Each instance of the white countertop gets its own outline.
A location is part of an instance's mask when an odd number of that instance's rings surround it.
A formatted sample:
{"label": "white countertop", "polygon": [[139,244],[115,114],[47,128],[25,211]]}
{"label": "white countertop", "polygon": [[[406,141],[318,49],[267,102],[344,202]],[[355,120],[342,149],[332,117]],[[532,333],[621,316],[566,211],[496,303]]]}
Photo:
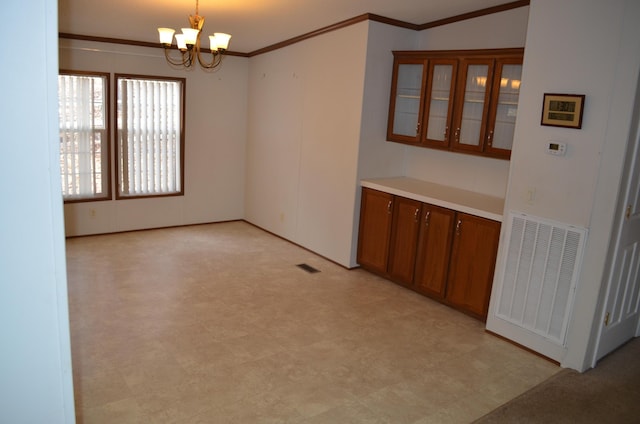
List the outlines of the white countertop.
{"label": "white countertop", "polygon": [[396,177],[392,178],[365,179],[360,182],[362,186],[423,202],[478,216],[497,221],[502,222],[504,203],[504,199],[470,191],[406,177]]}

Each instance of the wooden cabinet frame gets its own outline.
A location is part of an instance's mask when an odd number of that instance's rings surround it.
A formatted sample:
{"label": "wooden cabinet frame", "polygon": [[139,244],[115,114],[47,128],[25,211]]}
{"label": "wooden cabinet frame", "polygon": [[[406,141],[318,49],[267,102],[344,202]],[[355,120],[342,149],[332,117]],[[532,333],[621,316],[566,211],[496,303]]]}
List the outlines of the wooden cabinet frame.
{"label": "wooden cabinet frame", "polygon": [[369,188],[363,188],[357,259],[362,267],[410,289],[435,299],[481,320],[486,320],[499,239],[500,222],[494,221]]}
{"label": "wooden cabinet frame", "polygon": [[[504,64],[522,64],[524,49],[520,48],[506,49],[422,51],[394,51],[394,63],[387,131],[387,140],[400,143],[505,159],[510,159],[510,148],[497,148],[492,145],[501,83],[501,74]],[[416,132],[409,135],[394,133],[394,127],[397,119],[398,83],[399,70],[402,65],[422,65],[422,89],[419,95],[419,104],[415,105],[411,116],[417,115]],[[488,70],[480,128],[477,139],[466,143],[462,142],[460,138],[465,100],[468,67],[475,64],[487,65]],[[451,65],[453,70],[451,88],[444,132],[442,139],[430,139],[428,135],[428,126],[434,80],[434,67],[443,64]],[[514,109],[518,108],[516,102]]]}
{"label": "wooden cabinet frame", "polygon": [[[387,139],[392,139],[396,141],[408,144],[418,144],[420,139],[421,130],[420,129],[422,117],[424,113],[424,96],[426,84],[426,74],[425,69],[427,63],[425,59],[415,56],[405,57],[394,61],[393,76],[394,74],[394,82],[391,94],[390,108],[387,129]],[[399,134],[394,131],[395,123],[394,116],[396,116],[396,111],[398,107],[398,99],[403,96],[399,92],[398,82],[400,73],[400,67],[406,65],[415,65],[422,66],[422,75],[419,93],[417,116],[417,124],[415,134],[410,135],[406,134]]]}
{"label": "wooden cabinet frame", "polygon": [[[454,111],[454,97],[456,90],[456,86],[458,67],[458,60],[445,58],[432,58],[427,61],[427,78],[426,91],[423,110],[422,119],[424,127],[422,134],[421,144],[427,147],[448,149],[450,144],[451,137],[453,133],[452,128],[452,118]],[[446,121],[445,128],[442,134],[443,140],[429,138],[428,124],[431,113],[431,100],[435,97],[433,88],[435,83],[435,66],[450,66],[452,70],[451,77],[451,82],[449,86],[449,91],[448,102],[446,110]]]}

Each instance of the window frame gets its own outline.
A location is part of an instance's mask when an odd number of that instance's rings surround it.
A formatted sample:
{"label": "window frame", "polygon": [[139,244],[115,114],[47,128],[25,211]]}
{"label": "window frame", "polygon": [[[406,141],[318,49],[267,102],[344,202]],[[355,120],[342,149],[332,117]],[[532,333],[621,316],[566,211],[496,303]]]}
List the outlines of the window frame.
{"label": "window frame", "polygon": [[[105,192],[100,195],[96,195],[89,197],[66,197],[63,195],[63,204],[90,202],[105,201],[113,200],[112,185],[112,171],[111,154],[112,150],[111,115],[111,108],[112,104],[111,95],[111,73],[107,72],[66,69],[65,69],[59,69],[58,76],[62,75],[99,77],[104,79],[103,88],[104,118],[104,140],[102,140],[101,163],[104,159],[103,169],[105,172],[101,179],[106,182],[103,187]],[[61,180],[62,182],[62,168],[60,168]],[[60,99],[58,99],[58,105],[60,105]],[[59,118],[59,128],[60,126],[60,116]]]}
{"label": "window frame", "polygon": [[[113,114],[114,130],[115,168],[114,179],[115,177],[115,199],[120,200],[184,196],[185,188],[185,148],[186,116],[185,112],[186,106],[186,78],[182,77],[176,77],[122,73],[114,73]],[[179,162],[180,170],[178,174],[180,179],[180,190],[175,192],[146,194],[126,195],[121,194],[121,148],[119,133],[120,129],[118,125],[119,116],[120,88],[120,79],[125,79],[148,80],[178,82],[181,84],[180,115],[180,122],[179,141],[180,155]]]}

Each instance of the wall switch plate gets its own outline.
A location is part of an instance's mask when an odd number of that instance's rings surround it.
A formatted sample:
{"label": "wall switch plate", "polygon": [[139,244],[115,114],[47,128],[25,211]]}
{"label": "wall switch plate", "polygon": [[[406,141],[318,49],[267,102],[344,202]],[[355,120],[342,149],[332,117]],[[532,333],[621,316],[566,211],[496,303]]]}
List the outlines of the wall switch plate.
{"label": "wall switch plate", "polygon": [[530,186],[528,186],[525,195],[525,200],[527,204],[533,205],[535,201],[536,195],[536,187]]}
{"label": "wall switch plate", "polygon": [[566,152],[566,143],[562,142],[554,141],[550,141],[547,146],[547,153],[554,155],[560,156],[564,156]]}

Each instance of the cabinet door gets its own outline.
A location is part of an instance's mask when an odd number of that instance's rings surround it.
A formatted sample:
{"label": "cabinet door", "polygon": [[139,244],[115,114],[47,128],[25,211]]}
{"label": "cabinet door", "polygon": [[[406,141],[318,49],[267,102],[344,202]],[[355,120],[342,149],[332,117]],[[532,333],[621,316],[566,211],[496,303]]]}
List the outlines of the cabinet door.
{"label": "cabinet door", "polygon": [[454,121],[454,129],[453,150],[472,152],[482,152],[487,120],[494,63],[494,59],[465,59],[461,61],[459,83],[457,90],[456,110]]}
{"label": "cabinet door", "polygon": [[394,67],[387,134],[387,140],[416,144],[420,141],[420,129],[423,110],[423,95],[426,82],[426,60],[413,58],[395,58]]}
{"label": "cabinet door", "polygon": [[451,210],[423,203],[416,259],[414,282],[415,290],[437,298],[443,298],[445,294],[453,231],[455,212]]}
{"label": "cabinet door", "polygon": [[425,117],[423,118],[426,128],[423,129],[424,137],[423,143],[430,147],[437,147],[446,148],[449,146],[450,128],[453,111],[453,101],[458,61],[455,59],[434,59],[429,61],[428,66],[427,92],[426,96],[425,113]]}
{"label": "cabinet door", "polygon": [[522,65],[522,58],[512,58],[510,59],[498,59],[496,63],[495,76],[493,84],[491,106],[487,130],[485,152],[492,156],[504,158],[509,158],[512,146],[518,107],[519,91],[521,83]]}
{"label": "cabinet door", "polygon": [[393,195],[375,190],[363,188],[362,195],[357,260],[363,267],[382,274],[386,273],[392,219],[393,203]]}
{"label": "cabinet door", "polygon": [[453,305],[472,314],[480,319],[486,319],[495,265],[499,236],[500,226],[498,222],[462,213],[457,213],[447,289],[446,298]]}
{"label": "cabinet door", "polygon": [[394,203],[390,250],[388,266],[388,272],[391,279],[405,285],[411,285],[413,281],[413,277],[415,261],[421,207],[421,203],[417,201],[401,197],[396,197]]}

